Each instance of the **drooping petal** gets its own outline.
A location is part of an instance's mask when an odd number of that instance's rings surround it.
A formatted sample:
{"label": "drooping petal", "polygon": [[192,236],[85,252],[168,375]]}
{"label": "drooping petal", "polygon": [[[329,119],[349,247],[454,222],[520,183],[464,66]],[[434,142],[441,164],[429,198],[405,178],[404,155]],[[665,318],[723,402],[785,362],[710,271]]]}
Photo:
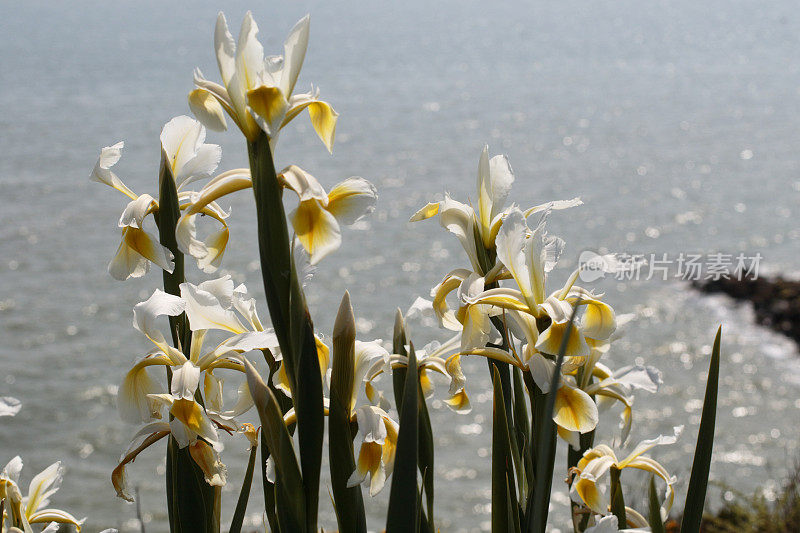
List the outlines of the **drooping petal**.
{"label": "drooping petal", "polygon": [[[177,399],[173,401],[170,413],[175,417],[175,421],[179,421],[190,431],[202,437],[215,446],[219,444],[218,433],[202,407],[198,403],[193,400],[187,399]],[[181,443],[176,434],[175,436],[182,448],[191,443],[186,441]]]}
{"label": "drooping petal", "polygon": [[572,490],[586,506],[596,513],[605,514],[608,512],[608,499],[605,493],[600,487],[598,482],[600,477],[613,465],[614,461],[612,457],[602,456],[589,461],[582,470],[579,476],[573,483]]}
{"label": "drooping petal", "polygon": [[314,265],[327,255],[339,248],[341,241],[341,231],[336,217],[322,206],[318,200],[312,199],[301,203],[290,215],[293,227],[299,241],[310,256],[310,263]]}
{"label": "drooping petal", "polygon": [[447,297],[452,291],[457,289],[461,284],[471,273],[468,269],[455,269],[446,275],[444,279],[430,291],[433,298],[432,307],[441,327],[454,331],[461,331],[462,325],[457,319],[454,311],[450,309],[446,301]]}
{"label": "drooping petal", "polygon": [[552,355],[558,354],[568,329],[570,329],[569,339],[566,345],[565,356],[570,357],[576,356],[585,357],[590,354],[590,349],[585,339],[577,327],[569,328],[569,322],[560,323],[553,321],[545,331],[541,333],[535,347],[540,352]]}
{"label": "drooping petal", "polygon": [[[157,288],[150,297],[146,300],[137,304],[134,308],[133,327],[144,334],[159,347],[165,346],[167,343],[162,333],[158,328],[155,321],[161,316],[177,316],[184,312],[187,303],[181,298],[164,292]],[[169,349],[162,348],[165,353]]]}
{"label": "drooping petal", "polygon": [[110,168],[118,162],[121,157],[121,152],[124,146],[124,142],[119,142],[114,145],[102,148],[101,153],[96,163],[90,176],[91,180],[108,185],[124,194],[133,200],[138,196],[130,190],[116,175]]}
{"label": "drooping petal", "polygon": [[247,102],[254,114],[253,118],[264,131],[271,137],[275,137],[278,133],[289,109],[290,105],[284,94],[279,88],[265,85],[262,85],[248,91],[246,96]]}
{"label": "drooping petal", "polygon": [[149,421],[154,418],[161,418],[159,405],[148,397],[148,395],[162,392],[160,385],[150,377],[146,367],[155,365],[172,366],[173,362],[167,355],[159,352],[148,355],[137,362],[126,375],[118,391],[117,400],[117,405],[120,416],[123,420],[134,423]]}
{"label": "drooping petal", "polygon": [[353,389],[351,392],[351,410],[355,408],[358,391],[362,383],[367,381],[372,370],[378,365],[385,364],[389,359],[389,353],[381,344],[380,340],[365,342],[356,339],[354,353],[354,372]]}
{"label": "drooping petal", "polygon": [[131,250],[150,261],[169,273],[172,273],[174,268],[173,255],[171,251],[163,245],[154,237],[150,233],[138,228],[128,227],[123,228],[123,239],[126,246]]}
{"label": "drooping petal", "polygon": [[352,177],[334,186],[328,194],[328,201],[327,210],[336,217],[340,224],[351,225],[361,218],[374,210],[377,200],[377,191],[373,184],[363,178],[357,177]]}
{"label": "drooping petal", "polygon": [[616,328],[616,323],[614,311],[609,305],[597,300],[582,300],[581,305],[585,306],[585,310],[579,326],[584,336],[598,340],[603,340],[608,338],[612,335]]}
{"label": "drooping petal", "polygon": [[573,387],[565,383],[556,391],[556,395],[553,420],[560,426],[569,431],[577,431],[581,433],[585,433],[592,430],[596,427],[599,417],[597,407],[595,403],[590,396],[583,391]]}
{"label": "drooping petal", "polygon": [[660,435],[656,438],[642,441],[634,448],[626,458],[619,462],[619,467],[623,468],[632,461],[656,446],[673,444],[677,441],[681,434],[684,426],[673,426],[673,435]]}
{"label": "drooping petal", "polygon": [[143,229],[143,222],[145,217],[154,210],[157,210],[158,204],[156,200],[148,194],[144,194],[127,204],[119,220],[118,225],[121,228],[130,227]]}
{"label": "drooping petal", "polygon": [[[176,239],[180,250],[185,254],[189,254],[198,259],[203,259],[209,252],[207,244],[197,238],[194,217],[205,210],[206,206],[211,206],[213,202],[221,197],[234,192],[253,187],[249,169],[235,169],[230,171],[220,174],[203,187],[199,193],[193,197],[190,205],[186,207],[176,226]],[[224,218],[217,213],[215,217],[219,220]]]}
{"label": "drooping petal", "polygon": [[[83,524],[86,519],[78,519],[69,513],[59,509],[43,509],[36,512],[27,517],[28,522],[31,524],[51,523],[68,524],[75,526],[75,530],[79,533]],[[45,529],[41,532],[44,533]]]}
{"label": "drooping petal", "polygon": [[301,168],[295,165],[290,165],[281,171],[277,178],[283,186],[292,190],[298,195],[300,203],[313,199],[320,201],[325,206],[327,206],[328,200],[328,196],[322,186],[316,178]]}
{"label": "drooping petal", "polygon": [[227,126],[224,109],[215,96],[210,92],[204,89],[199,88],[191,91],[188,96],[188,101],[190,109],[197,119],[207,128],[213,131],[227,131]]}

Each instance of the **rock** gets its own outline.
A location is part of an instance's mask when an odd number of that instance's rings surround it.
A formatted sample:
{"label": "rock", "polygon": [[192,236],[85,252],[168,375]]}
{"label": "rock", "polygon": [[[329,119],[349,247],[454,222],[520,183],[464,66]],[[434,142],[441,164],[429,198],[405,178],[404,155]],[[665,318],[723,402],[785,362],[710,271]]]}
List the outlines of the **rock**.
{"label": "rock", "polygon": [[752,303],[754,309],[757,322],[762,325],[767,326],[791,338],[800,346],[800,281],[788,280],[781,277],[769,278],[760,277],[756,279],[746,278],[741,279],[735,275],[728,279],[709,280],[693,282],[693,286],[702,292],[709,293],[723,293],[739,301],[748,301]]}

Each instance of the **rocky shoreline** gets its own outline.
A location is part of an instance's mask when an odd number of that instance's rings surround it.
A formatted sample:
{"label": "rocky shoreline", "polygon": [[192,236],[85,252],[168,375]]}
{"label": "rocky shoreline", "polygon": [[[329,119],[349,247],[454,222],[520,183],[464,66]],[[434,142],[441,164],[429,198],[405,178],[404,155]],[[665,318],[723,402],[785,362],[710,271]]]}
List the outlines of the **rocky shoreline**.
{"label": "rocky shoreline", "polygon": [[723,293],[739,301],[748,301],[752,303],[754,309],[757,322],[791,338],[800,346],[800,281],[788,280],[779,276],[771,278],[760,277],[756,279],[744,278],[739,280],[737,276],[733,276],[729,279],[707,280],[693,283],[694,288],[706,293]]}

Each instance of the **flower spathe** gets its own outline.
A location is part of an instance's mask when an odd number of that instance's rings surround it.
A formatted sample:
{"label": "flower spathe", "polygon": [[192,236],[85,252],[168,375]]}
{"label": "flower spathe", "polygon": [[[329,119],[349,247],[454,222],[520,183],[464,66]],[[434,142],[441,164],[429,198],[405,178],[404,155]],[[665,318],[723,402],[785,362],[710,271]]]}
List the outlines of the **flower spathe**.
{"label": "flower spathe", "polygon": [[291,30],[284,44],[284,56],[264,56],[264,50],[257,38],[258,28],[249,10],[245,15],[237,43],[233,39],[223,12],[218,14],[214,38],[217,61],[223,85],[206,80],[197,68],[194,74],[194,82],[197,88],[189,93],[189,105],[196,117],[210,129],[220,131],[227,129],[225,114],[236,124],[248,140],[254,141],[262,130],[268,135],[273,149],[281,129],[305,109],[308,109],[312,125],[330,152],[334,142],[337,114],[330,105],[318,98],[318,91],[313,88],[307,93],[294,95],[294,89],[307,51],[309,32],[309,16],[302,18]]}

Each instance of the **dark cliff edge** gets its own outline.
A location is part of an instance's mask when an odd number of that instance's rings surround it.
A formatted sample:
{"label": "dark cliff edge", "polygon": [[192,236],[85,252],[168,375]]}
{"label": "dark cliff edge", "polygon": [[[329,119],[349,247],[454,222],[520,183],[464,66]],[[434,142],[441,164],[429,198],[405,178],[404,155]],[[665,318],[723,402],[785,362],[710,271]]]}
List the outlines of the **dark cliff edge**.
{"label": "dark cliff edge", "polygon": [[779,276],[770,278],[764,277],[738,279],[738,276],[733,276],[729,279],[709,280],[694,282],[692,286],[704,293],[723,293],[739,301],[749,301],[753,306],[757,322],[791,338],[800,346],[800,281],[789,280]]}

